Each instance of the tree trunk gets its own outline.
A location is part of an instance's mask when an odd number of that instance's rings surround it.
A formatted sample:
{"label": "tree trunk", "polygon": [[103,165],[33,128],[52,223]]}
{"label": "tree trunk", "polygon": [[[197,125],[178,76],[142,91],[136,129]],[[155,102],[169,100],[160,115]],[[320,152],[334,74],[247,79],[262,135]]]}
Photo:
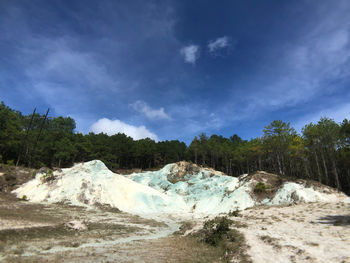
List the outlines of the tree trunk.
{"label": "tree trunk", "polygon": [[345,176],[346,178],[347,183],[350,189],[350,169],[347,169],[347,176]]}
{"label": "tree trunk", "polygon": [[319,165],[318,157],[316,151],[314,151],[314,154],[316,162],[318,173],[318,180],[321,184],[322,181],[322,177],[321,172]]}
{"label": "tree trunk", "polygon": [[283,175],[281,164],[281,161],[279,156],[277,153],[277,159],[278,167],[280,175]]}
{"label": "tree trunk", "polygon": [[292,175],[296,176],[297,174],[297,169],[296,165],[294,168],[292,163],[293,161],[292,157],[291,159],[290,157],[289,166],[289,175],[294,176]]}
{"label": "tree trunk", "polygon": [[261,157],[260,154],[258,158],[259,170],[261,171],[262,170],[261,165]]}
{"label": "tree trunk", "polygon": [[333,171],[335,176],[336,186],[339,191],[341,190],[341,184],[340,186],[339,176],[337,170],[335,159],[335,158],[334,154],[332,160],[333,167]]}
{"label": "tree trunk", "polygon": [[285,175],[286,174],[285,163],[284,156],[282,153],[281,157],[281,161],[282,171],[282,175]]}
{"label": "tree trunk", "polygon": [[329,185],[329,180],[328,171],[325,160],[323,152],[321,150],[321,156],[325,172],[326,185]]}
{"label": "tree trunk", "polygon": [[304,167],[305,173],[307,178],[310,178],[310,176],[308,168],[308,163],[307,159],[303,159],[304,161]]}

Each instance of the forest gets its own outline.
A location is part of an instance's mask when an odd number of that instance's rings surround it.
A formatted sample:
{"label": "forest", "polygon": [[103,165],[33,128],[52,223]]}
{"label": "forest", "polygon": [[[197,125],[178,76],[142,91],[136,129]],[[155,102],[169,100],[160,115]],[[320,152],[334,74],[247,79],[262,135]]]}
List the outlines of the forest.
{"label": "forest", "polygon": [[316,123],[305,124],[300,134],[289,124],[278,119],[264,127],[262,136],[248,140],[244,140],[235,134],[228,138],[214,134],[209,137],[203,133],[195,137],[189,146],[177,140],[155,142],[150,138],[135,140],[124,134],[118,134],[110,136],[102,133],[98,134],[90,133],[85,135],[75,132],[76,125],[74,119],[67,117],[47,117],[37,113],[26,115],[10,108],[1,101],[0,106],[0,163],[38,168],[45,166],[50,167],[69,167],[74,163],[98,159],[104,162],[111,170],[136,168],[147,169],[158,168],[166,164],[183,160],[219,170],[231,176],[235,176],[260,170],[271,172],[287,177],[311,179],[336,188],[350,194],[350,123],[346,118],[341,124],[327,117],[323,117]]}

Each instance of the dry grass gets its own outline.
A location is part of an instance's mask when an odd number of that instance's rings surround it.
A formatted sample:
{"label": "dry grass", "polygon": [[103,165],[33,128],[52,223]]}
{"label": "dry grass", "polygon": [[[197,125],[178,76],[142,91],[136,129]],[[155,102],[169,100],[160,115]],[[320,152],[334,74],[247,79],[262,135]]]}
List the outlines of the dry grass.
{"label": "dry grass", "polygon": [[178,231],[175,232],[174,235],[183,235],[188,231],[192,229],[193,229],[193,228],[196,224],[194,222],[190,221],[183,221],[181,224],[181,225]]}
{"label": "dry grass", "polygon": [[[90,210],[80,207],[69,206],[66,204],[42,205],[22,201],[9,194],[2,193],[0,196],[0,225],[3,226],[0,230],[0,261],[9,262],[30,262],[55,261],[56,256],[60,255],[65,258],[64,253],[54,252],[50,250],[64,247],[75,250],[80,249],[81,245],[88,243],[101,242],[107,242],[116,240],[133,235],[140,236],[168,227],[165,223],[154,220],[131,215],[110,209],[102,207],[96,210]],[[71,220],[80,220],[86,222],[88,229],[87,231],[78,231],[67,228],[64,224]],[[41,254],[41,251],[46,251],[47,255],[43,256],[23,257],[23,253],[31,253],[35,255]],[[1,259],[1,255],[6,255],[6,257]]]}
{"label": "dry grass", "polygon": [[11,192],[16,186],[24,183],[28,181],[33,178],[33,174],[35,174],[35,169],[28,168],[24,167],[16,167],[12,165],[8,165],[0,164],[0,174],[2,174],[0,177],[0,192]]}
{"label": "dry grass", "polygon": [[281,245],[279,245],[278,240],[278,239],[270,237],[271,236],[264,235],[259,237],[261,238],[260,239],[264,241],[266,243],[272,246],[274,249],[279,250],[281,249]]}

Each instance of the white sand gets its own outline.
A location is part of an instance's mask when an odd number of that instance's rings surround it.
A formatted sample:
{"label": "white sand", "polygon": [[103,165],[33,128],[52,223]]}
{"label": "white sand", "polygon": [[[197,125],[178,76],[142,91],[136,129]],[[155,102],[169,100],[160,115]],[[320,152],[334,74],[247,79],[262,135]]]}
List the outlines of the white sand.
{"label": "white sand", "polygon": [[250,248],[248,252],[254,263],[275,262],[350,262],[350,205],[342,203],[338,204],[334,203],[313,203],[311,204],[304,204],[282,207],[258,207],[242,211],[243,217],[233,218],[235,220],[239,220],[249,226],[238,228],[244,234]]}

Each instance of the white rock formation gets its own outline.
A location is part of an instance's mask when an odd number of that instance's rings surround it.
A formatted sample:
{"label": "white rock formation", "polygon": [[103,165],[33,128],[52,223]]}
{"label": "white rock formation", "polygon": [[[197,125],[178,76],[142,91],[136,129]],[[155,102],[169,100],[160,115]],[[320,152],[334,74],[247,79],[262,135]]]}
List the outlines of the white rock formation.
{"label": "white rock formation", "polygon": [[254,195],[253,188],[256,182],[245,175],[238,178],[227,176],[220,172],[183,162],[167,165],[158,171],[122,175],[113,173],[100,161],[96,160],[78,164],[73,167],[54,172],[55,179],[45,182],[43,174],[37,174],[35,178],[13,191],[18,197],[25,196],[32,202],[46,202],[50,203],[61,202],[66,202],[74,205],[91,207],[97,204],[109,205],[123,211],[138,214],[163,213],[193,213],[197,215],[223,213],[238,209],[240,210],[264,203],[269,205],[303,202],[341,202],[339,201],[350,202],[349,198],[342,194],[335,191],[322,191],[296,183],[285,183],[272,198],[266,198],[260,202]]}

